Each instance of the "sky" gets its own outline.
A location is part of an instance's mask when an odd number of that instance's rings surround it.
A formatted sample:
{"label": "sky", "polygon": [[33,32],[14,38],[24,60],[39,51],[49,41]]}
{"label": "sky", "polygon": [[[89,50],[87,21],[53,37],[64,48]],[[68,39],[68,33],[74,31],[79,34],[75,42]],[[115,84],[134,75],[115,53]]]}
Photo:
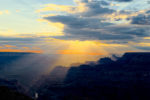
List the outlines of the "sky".
{"label": "sky", "polygon": [[[137,52],[139,51],[146,52],[150,50],[150,0],[0,0],[0,52],[31,52],[49,54],[54,54],[61,55],[60,59],[64,59],[64,55],[82,56],[81,58],[93,60],[97,58],[97,56],[104,56],[117,53],[120,54],[126,52]],[[96,58],[92,58],[91,56],[96,56]]]}

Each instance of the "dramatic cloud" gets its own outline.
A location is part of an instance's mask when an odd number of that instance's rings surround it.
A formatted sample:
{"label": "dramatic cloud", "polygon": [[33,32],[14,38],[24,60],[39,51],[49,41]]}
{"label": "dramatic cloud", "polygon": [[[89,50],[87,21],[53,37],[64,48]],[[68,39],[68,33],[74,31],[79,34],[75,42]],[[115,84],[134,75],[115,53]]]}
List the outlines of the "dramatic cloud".
{"label": "dramatic cloud", "polygon": [[[108,2],[95,0],[80,0],[76,1],[79,7],[82,3],[86,9],[87,8],[84,12],[80,13],[74,13],[65,15],[61,15],[49,16],[43,18],[47,20],[50,22],[57,23],[61,23],[64,25],[64,29],[63,31],[65,35],[57,37],[57,35],[55,38],[63,39],[76,40],[109,40],[119,40],[121,43],[129,41],[138,41],[139,38],[145,37],[149,37],[150,27],[150,26],[142,26],[142,23],[149,24],[149,16],[143,15],[143,16],[139,18],[137,17],[141,15],[139,14],[144,14],[144,11],[134,12],[125,11],[123,10],[118,12],[117,10],[111,9],[106,5],[110,5]],[[104,16],[106,15],[111,17],[112,15],[113,17],[113,13],[118,13],[118,19],[114,18],[117,19],[114,21],[122,21],[122,19],[126,19],[129,17],[133,18],[132,19],[132,24],[122,24],[116,23],[112,21],[108,21],[108,17]],[[119,0],[117,1],[127,2],[132,0]],[[140,24],[139,26],[135,25],[133,24]],[[147,17],[142,17],[145,16]],[[120,16],[119,14],[120,12]]]}
{"label": "dramatic cloud", "polygon": [[69,16],[71,15],[67,16],[60,15],[56,16],[52,16],[46,17],[44,19],[54,22],[59,22],[65,25],[70,28],[74,28],[77,29],[75,28],[81,29],[85,28],[92,29],[98,29],[108,25],[112,25],[112,23],[102,22],[100,21],[103,19],[98,18],[94,18],[90,17],[86,18],[88,17],[81,17],[81,18],[77,16]]}
{"label": "dramatic cloud", "polygon": [[46,19],[53,22],[60,22],[64,24],[65,26],[64,30],[65,36],[61,37],[64,39],[67,38],[73,39],[90,40],[125,40],[123,39],[129,40],[133,40],[137,37],[144,37],[149,36],[148,34],[150,31],[149,27],[145,27],[133,25],[126,26],[126,25],[121,26],[119,25],[113,25],[115,24],[99,21],[102,19],[96,18],[83,18],[72,16],[59,16],[61,15],[57,16],[45,17],[45,19]]}
{"label": "dramatic cloud", "polygon": [[114,12],[114,10],[107,7],[103,7],[110,4],[104,1],[92,0],[82,0],[82,1],[78,3],[78,4],[82,3],[86,6],[84,7],[88,9],[84,12],[83,11],[81,15],[85,17],[95,16],[105,14],[110,14]]}
{"label": "dramatic cloud", "polygon": [[138,14],[140,15],[133,17],[131,20],[133,21],[130,23],[135,24],[146,25],[150,25],[150,11],[148,11],[144,14]]}
{"label": "dramatic cloud", "polygon": [[[26,1],[24,0],[19,3],[15,5],[12,3],[20,2],[16,0],[13,2],[9,0],[9,4],[14,5],[10,7],[7,11],[2,7],[4,10],[0,10],[1,18],[0,39],[0,43],[6,45],[14,45],[17,47],[27,47],[32,48],[33,46],[37,46],[48,51],[53,53],[59,50],[68,50],[68,48],[72,46],[77,42],[73,42],[72,45],[69,43],[62,43],[62,41],[92,41],[99,41],[108,44],[124,44],[130,46],[129,48],[135,47],[134,44],[130,45],[131,42],[137,43],[144,42],[145,38],[150,38],[150,14],[148,0],[137,1],[133,0],[68,0],[62,1],[56,0],[42,1],[36,0]],[[147,39],[146,42],[149,43],[150,39]],[[16,12],[20,7],[21,11]],[[8,16],[9,12],[11,12],[10,16]],[[91,51],[87,53],[94,53]],[[6,0],[6,5],[8,1]],[[141,45],[136,46],[140,47]],[[56,40],[55,42],[52,40]],[[82,45],[83,46],[86,44]],[[81,52],[76,52],[79,53]]]}
{"label": "dramatic cloud", "polygon": [[37,12],[42,12],[51,11],[60,12],[64,12],[72,14],[75,14],[79,16],[89,17],[92,16],[96,16],[104,14],[110,14],[114,12],[114,10],[104,6],[108,6],[111,4],[105,1],[91,0],[75,0],[75,1],[77,5],[78,6],[70,6],[64,5],[48,4],[43,6],[45,7],[36,11]]}

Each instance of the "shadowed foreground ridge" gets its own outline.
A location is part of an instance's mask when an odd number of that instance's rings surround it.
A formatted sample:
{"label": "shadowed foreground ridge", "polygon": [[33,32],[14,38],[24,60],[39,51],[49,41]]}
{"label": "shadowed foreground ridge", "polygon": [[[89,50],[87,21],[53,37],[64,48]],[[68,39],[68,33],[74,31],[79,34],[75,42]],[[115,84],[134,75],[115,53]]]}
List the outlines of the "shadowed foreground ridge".
{"label": "shadowed foreground ridge", "polygon": [[[37,90],[39,94],[39,100],[149,100],[150,96],[150,55],[149,51],[144,53],[140,52],[138,53],[126,53],[120,58],[116,61],[114,61],[109,58],[104,58],[100,59],[97,63],[93,64],[84,64],[79,66],[73,67],[70,68],[63,83],[60,85],[44,85],[44,84],[40,85],[39,89]],[[46,83],[50,80],[45,80],[45,83]]]}
{"label": "shadowed foreground ridge", "polygon": [[29,97],[25,95],[11,89],[7,87],[1,86],[0,87],[0,100],[34,100]]}

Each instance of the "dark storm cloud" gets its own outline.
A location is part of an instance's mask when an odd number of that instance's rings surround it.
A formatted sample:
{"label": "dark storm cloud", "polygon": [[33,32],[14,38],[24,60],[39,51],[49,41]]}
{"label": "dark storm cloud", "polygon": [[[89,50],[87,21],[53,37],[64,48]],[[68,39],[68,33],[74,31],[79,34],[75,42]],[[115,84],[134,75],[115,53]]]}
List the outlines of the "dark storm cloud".
{"label": "dark storm cloud", "polygon": [[[107,40],[117,41],[117,43],[128,43],[128,41],[137,41],[142,38],[145,37],[149,36],[150,31],[150,27],[148,26],[138,25],[138,26],[133,24],[129,25],[121,25],[109,22],[108,21],[106,22],[107,19],[103,17],[102,16],[106,14],[110,14],[117,11],[111,9],[106,5],[111,5],[107,2],[103,1],[86,0],[82,0],[81,3],[84,3],[88,9],[81,14],[78,13],[65,15],[60,15],[45,17],[43,18],[51,22],[59,22],[65,25],[63,32],[66,34],[63,36],[57,36],[53,38],[55,38],[71,40],[98,40],[109,41]],[[127,14],[129,14],[129,12],[121,11],[120,12],[120,13]],[[118,0],[121,1],[132,1],[130,0]]]}
{"label": "dark storm cloud", "polygon": [[72,28],[65,29],[65,33],[68,35],[61,37],[58,38],[65,39],[69,39],[73,40],[71,39],[77,40],[75,39],[84,40],[119,40],[120,42],[124,41],[133,40],[131,41],[136,41],[135,39],[139,37],[141,38],[142,37],[148,36],[147,32],[149,31],[141,31],[146,29],[142,28],[140,28],[136,30],[136,28],[135,29],[136,31],[135,32],[132,28],[124,26],[125,27],[119,28],[119,26],[115,26],[117,27],[106,27],[103,29],[92,30],[88,29],[90,30],[78,29],[80,30],[76,29],[70,29]]}
{"label": "dark storm cloud", "polygon": [[108,35],[104,34],[94,35],[96,34],[90,35],[85,34],[87,35],[78,35],[70,34],[72,35],[68,35],[60,37],[54,37],[58,39],[72,40],[120,40],[125,41],[131,39],[133,39],[133,36],[129,36],[115,35]]}
{"label": "dark storm cloud", "polygon": [[103,7],[105,6],[109,6],[110,4],[109,3],[105,1],[91,0],[81,0],[80,2],[85,4],[85,6],[89,9],[84,12],[80,13],[80,16],[88,17],[101,15],[104,14],[109,14],[114,12],[116,11],[107,7]]}
{"label": "dark storm cloud", "polygon": [[129,35],[140,37],[150,36],[146,33],[150,32],[150,31],[149,27],[135,26],[134,24],[133,26],[131,25],[127,26],[117,26],[108,28],[109,31],[111,32],[115,32],[116,34]]}
{"label": "dark storm cloud", "polygon": [[101,6],[99,3],[95,2],[96,3],[90,3],[86,6],[90,9],[86,12],[81,14],[84,16],[88,16],[86,17],[91,16],[95,16],[105,14],[110,14],[114,12],[114,10],[112,9],[106,8]]}
{"label": "dark storm cloud", "polygon": [[86,3],[86,5],[88,8],[87,12],[82,13],[83,16],[95,16],[105,14],[109,14],[115,12],[115,10],[107,8],[108,7],[103,7],[103,5],[107,5],[105,4],[109,5],[107,2],[103,1],[92,1],[94,2],[90,2]]}
{"label": "dark storm cloud", "polygon": [[104,22],[106,23],[101,22],[102,19],[98,18],[87,18],[75,16],[62,16],[58,15],[60,16],[55,16],[47,17],[43,18],[49,21],[56,22],[60,22],[66,25],[67,27],[76,29],[76,28],[80,29],[84,28],[93,29],[98,29],[105,26],[110,25],[112,25],[112,23],[108,23]]}
{"label": "dark storm cloud", "polygon": [[71,28],[65,29],[65,33],[67,33],[71,36],[77,39],[86,40],[121,40],[132,39],[134,38],[133,35],[128,35],[120,33],[117,29],[115,30],[111,30],[111,28],[105,27],[104,28],[92,30],[90,29],[80,29],[80,30]]}
{"label": "dark storm cloud", "polygon": [[111,34],[104,32],[106,31],[96,30],[83,30],[71,29],[67,29],[64,31],[67,31],[65,32],[69,34],[63,38],[65,38],[68,39],[66,38],[73,39],[88,40],[117,40],[115,39],[120,40],[131,39],[134,37],[132,36],[125,36],[124,34],[124,36],[120,34]]}
{"label": "dark storm cloud", "polygon": [[61,15],[57,16],[45,17],[46,20],[54,22],[60,22],[64,24],[65,25],[64,32],[67,35],[63,37],[60,38],[67,39],[67,38],[72,39],[89,40],[123,40],[135,40],[133,39],[137,37],[141,37],[150,36],[146,33],[149,33],[150,31],[149,27],[142,27],[133,25],[125,26],[114,25],[114,24],[106,22],[102,22],[100,18],[90,18],[92,17],[86,18],[88,17],[84,18],[84,17],[81,18],[77,16],[59,16]]}
{"label": "dark storm cloud", "polygon": [[134,24],[146,25],[150,25],[150,14],[146,15],[147,14],[139,14],[139,15],[132,18],[131,21],[132,19],[131,23]]}

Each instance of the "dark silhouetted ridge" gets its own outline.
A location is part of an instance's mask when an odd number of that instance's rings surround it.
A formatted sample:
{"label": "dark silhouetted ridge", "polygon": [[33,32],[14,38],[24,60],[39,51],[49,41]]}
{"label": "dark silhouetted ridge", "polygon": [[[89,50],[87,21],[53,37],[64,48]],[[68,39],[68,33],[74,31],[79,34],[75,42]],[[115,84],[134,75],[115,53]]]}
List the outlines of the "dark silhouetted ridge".
{"label": "dark silhouetted ridge", "polygon": [[[39,100],[51,100],[149,100],[150,96],[150,52],[138,52],[134,53],[129,52],[131,53],[126,53],[121,57],[118,60],[114,61],[107,57],[99,60],[94,64],[84,64],[79,66],[73,67],[70,68],[63,83],[60,86],[58,85],[55,87],[52,86],[47,84],[46,85],[42,84],[41,86],[42,87],[37,90],[39,94]],[[47,83],[46,80],[45,83]],[[54,72],[53,75],[54,77]]]}
{"label": "dark silhouetted ridge", "polygon": [[119,59],[119,61],[121,61],[125,63],[132,64],[149,64],[150,62],[150,52],[128,52],[130,53],[125,53],[122,58]]}
{"label": "dark silhouetted ridge", "polygon": [[18,80],[12,80],[0,79],[0,100],[32,100],[32,98],[31,98],[27,96],[26,96],[24,92],[25,92],[24,88],[22,88],[22,86],[16,81]]}
{"label": "dark silhouetted ridge", "polygon": [[0,86],[0,100],[34,100],[29,97],[25,95],[13,90],[9,88],[4,86]]}

